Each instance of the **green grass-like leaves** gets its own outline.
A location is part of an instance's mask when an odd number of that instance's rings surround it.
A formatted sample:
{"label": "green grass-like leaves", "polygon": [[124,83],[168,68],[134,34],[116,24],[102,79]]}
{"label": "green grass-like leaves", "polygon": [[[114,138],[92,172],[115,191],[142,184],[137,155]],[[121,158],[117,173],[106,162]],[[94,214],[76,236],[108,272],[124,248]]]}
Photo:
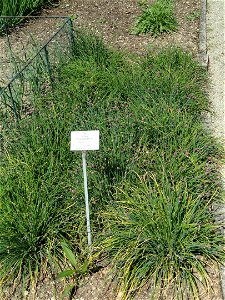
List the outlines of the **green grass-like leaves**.
{"label": "green grass-like leaves", "polygon": [[0,31],[4,25],[11,26],[19,23],[23,20],[20,18],[16,18],[16,16],[26,16],[31,14],[35,12],[45,6],[53,3],[55,1],[53,0],[0,0],[0,16],[15,16],[15,18],[8,19],[4,19],[0,17]]}
{"label": "green grass-like leaves", "polygon": [[108,237],[103,239],[103,248],[109,259],[114,258],[113,262],[116,269],[116,277],[120,278],[118,289],[123,291],[123,299],[129,299],[142,287],[146,285],[152,290],[152,295],[159,290],[163,293],[170,289],[170,295],[178,299],[184,299],[191,294],[193,298],[198,297],[199,286],[203,285],[208,288],[208,281],[207,266],[210,261],[223,261],[224,247],[221,243],[222,237],[218,226],[214,222],[213,215],[208,212],[210,202],[202,202],[201,197],[193,199],[184,183],[178,181],[175,186],[170,184],[167,178],[162,178],[160,185],[152,175],[148,183],[141,178],[134,187],[128,182],[124,184],[122,190],[118,189],[115,205],[110,207],[105,216],[105,220],[109,225]]}
{"label": "green grass-like leaves", "polygon": [[48,1],[40,0],[30,0],[32,1],[26,0],[1,0],[0,3],[0,15],[3,16],[23,16],[31,13],[42,7],[47,4],[55,2],[52,0],[46,0]]}
{"label": "green grass-like leaves", "polygon": [[61,244],[65,242],[74,253],[78,266],[82,265],[86,244],[85,207],[80,153],[70,153],[69,148],[70,131],[75,130],[100,130],[100,150],[88,153],[88,183],[95,256],[106,259],[115,266],[115,274],[125,300],[133,296],[146,283],[153,295],[159,287],[172,289],[177,298],[190,294],[193,299],[198,295],[198,278],[202,277],[202,284],[208,286],[207,263],[224,263],[224,239],[220,232],[223,226],[215,220],[211,207],[221,200],[221,186],[217,163],[223,155],[219,145],[202,124],[202,112],[209,110],[205,86],[207,79],[205,71],[193,59],[191,55],[175,48],[148,54],[145,58],[125,57],[120,53],[106,48],[99,38],[77,31],[74,59],[67,65],[61,67],[59,72],[54,74],[56,82],[53,93],[46,94],[46,90],[36,99],[31,116],[21,120],[18,124],[2,131],[2,148],[0,173],[0,276],[2,281],[12,281],[24,274],[31,274],[42,268],[52,268],[52,261],[61,263],[63,259]]}
{"label": "green grass-like leaves", "polygon": [[150,33],[154,36],[156,37],[163,33],[164,32],[168,33],[171,32],[176,31],[178,26],[174,13],[173,1],[169,0],[158,0],[155,2],[150,6],[144,6],[143,9],[141,16],[139,16],[132,31],[133,34]]}

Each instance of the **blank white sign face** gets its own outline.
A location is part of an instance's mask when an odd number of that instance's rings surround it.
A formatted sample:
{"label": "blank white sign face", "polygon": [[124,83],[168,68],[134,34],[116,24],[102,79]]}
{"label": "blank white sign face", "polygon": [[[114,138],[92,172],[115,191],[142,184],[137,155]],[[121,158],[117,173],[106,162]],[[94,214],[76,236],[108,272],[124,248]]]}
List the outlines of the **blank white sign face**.
{"label": "blank white sign face", "polygon": [[88,131],[72,131],[71,134],[71,139],[70,150],[73,151],[80,151],[95,150],[99,150],[99,130],[92,130]]}

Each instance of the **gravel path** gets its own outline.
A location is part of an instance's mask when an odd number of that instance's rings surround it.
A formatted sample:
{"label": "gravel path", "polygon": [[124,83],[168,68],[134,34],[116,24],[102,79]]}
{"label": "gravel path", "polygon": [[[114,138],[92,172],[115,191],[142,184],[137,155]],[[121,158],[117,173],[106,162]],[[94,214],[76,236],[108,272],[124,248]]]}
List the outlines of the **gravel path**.
{"label": "gravel path", "polygon": [[[213,110],[214,108],[214,113],[208,121],[209,126],[213,129],[215,136],[219,138],[224,144],[225,140],[225,0],[207,0],[207,46],[208,56],[209,60],[208,69],[210,76],[211,84],[211,88],[209,92],[209,98],[212,104]],[[221,300],[225,299],[225,269],[221,269],[222,293],[217,295],[216,300]],[[221,171],[225,185],[225,165]],[[225,216],[225,208],[223,208],[223,212]]]}
{"label": "gravel path", "polygon": [[225,54],[225,22],[224,18],[225,14],[225,0],[208,0],[207,15],[207,46],[209,61],[209,71],[211,83],[211,88],[209,94],[210,99],[214,108],[215,114],[211,119],[213,129],[216,135],[217,136],[223,139],[225,138],[225,93]]}

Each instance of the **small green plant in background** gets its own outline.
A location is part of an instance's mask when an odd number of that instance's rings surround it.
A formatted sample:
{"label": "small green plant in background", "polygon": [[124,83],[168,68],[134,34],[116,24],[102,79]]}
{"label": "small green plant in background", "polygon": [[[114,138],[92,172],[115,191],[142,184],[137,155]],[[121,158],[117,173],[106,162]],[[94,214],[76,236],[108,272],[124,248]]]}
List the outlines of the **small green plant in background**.
{"label": "small green plant in background", "polygon": [[149,33],[156,37],[165,32],[165,33],[176,31],[178,26],[176,19],[174,15],[174,6],[172,0],[159,0],[149,6],[145,2],[141,4],[143,10],[141,16],[139,16],[132,31],[133,34]]}
{"label": "small green plant in background", "polygon": [[1,0],[0,3],[0,15],[3,16],[24,16],[29,14],[39,9],[44,6],[58,2],[60,2],[57,0]]}
{"label": "small green plant in background", "polygon": [[201,11],[200,10],[196,10],[194,11],[190,14],[191,15],[186,16],[186,19],[189,21],[194,21],[199,19],[201,14]]}
{"label": "small green plant in background", "polygon": [[[0,16],[25,16],[30,15],[35,12],[48,5],[53,5],[54,2],[58,2],[58,0],[0,0]],[[0,33],[2,28],[5,25],[10,26],[15,25],[21,22],[23,18],[6,19],[0,18]]]}

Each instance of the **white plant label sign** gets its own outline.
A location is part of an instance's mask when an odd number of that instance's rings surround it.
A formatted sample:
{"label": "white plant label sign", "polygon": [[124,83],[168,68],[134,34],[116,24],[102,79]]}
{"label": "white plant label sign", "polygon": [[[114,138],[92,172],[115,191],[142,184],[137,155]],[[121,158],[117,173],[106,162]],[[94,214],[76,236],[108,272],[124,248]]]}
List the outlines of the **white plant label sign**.
{"label": "white plant label sign", "polygon": [[95,150],[99,150],[99,130],[92,130],[88,131],[72,131],[71,134],[71,139],[70,150],[73,151],[82,151]]}

